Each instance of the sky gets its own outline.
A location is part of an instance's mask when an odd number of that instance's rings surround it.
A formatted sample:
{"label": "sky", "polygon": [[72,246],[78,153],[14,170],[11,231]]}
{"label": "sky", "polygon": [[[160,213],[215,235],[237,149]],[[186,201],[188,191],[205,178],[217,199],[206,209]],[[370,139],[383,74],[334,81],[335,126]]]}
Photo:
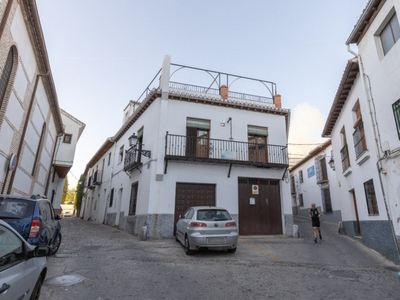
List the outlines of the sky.
{"label": "sky", "polygon": [[277,91],[282,97],[282,107],[291,110],[289,141],[290,157],[299,159],[323,141],[321,134],[347,62],[352,56],[347,50],[345,43],[366,5],[368,0],[151,0],[36,0],[60,107],[84,123],[86,127],[78,143],[73,166],[68,176],[70,188],[74,188],[86,165],[107,138],[113,136],[122,125],[123,110],[130,100],[137,100],[161,67],[164,55],[170,55],[172,63],[212,70],[275,82],[277,86]]}

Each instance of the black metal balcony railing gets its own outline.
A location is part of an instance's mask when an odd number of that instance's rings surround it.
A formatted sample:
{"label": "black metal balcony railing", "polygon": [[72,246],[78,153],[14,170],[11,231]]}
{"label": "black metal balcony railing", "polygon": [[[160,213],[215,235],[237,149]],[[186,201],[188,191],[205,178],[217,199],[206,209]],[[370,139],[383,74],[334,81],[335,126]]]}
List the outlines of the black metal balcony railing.
{"label": "black metal balcony railing", "polygon": [[93,180],[93,176],[90,176],[88,180],[88,182],[87,186],[89,189],[93,189],[94,187]]}
{"label": "black metal balcony railing", "polygon": [[124,167],[124,171],[131,171],[141,165],[141,161],[137,161],[138,156],[137,154],[136,147],[134,146],[125,151]]}
{"label": "black metal balcony railing", "polygon": [[250,165],[261,167],[278,167],[283,168],[288,166],[287,146],[283,146],[266,144],[260,144],[227,140],[201,138],[177,135],[167,134],[166,139],[166,160],[179,160],[202,161],[220,163]]}
{"label": "black metal balcony railing", "polygon": [[343,172],[349,168],[350,166],[350,161],[348,152],[348,148],[347,144],[340,150],[342,165]]}
{"label": "black metal balcony railing", "polygon": [[353,138],[356,156],[357,159],[365,150],[367,150],[365,135],[364,131],[363,122],[360,122],[356,128],[354,133],[353,134]]}
{"label": "black metal balcony railing", "polygon": [[96,185],[100,185],[102,182],[102,171],[100,170],[98,170],[94,173],[93,178],[93,184]]}

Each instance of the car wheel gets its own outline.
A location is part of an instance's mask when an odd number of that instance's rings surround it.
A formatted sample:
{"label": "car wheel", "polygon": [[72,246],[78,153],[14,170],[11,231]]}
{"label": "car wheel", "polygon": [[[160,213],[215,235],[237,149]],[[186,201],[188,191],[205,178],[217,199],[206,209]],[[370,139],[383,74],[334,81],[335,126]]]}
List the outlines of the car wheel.
{"label": "car wheel", "polygon": [[61,233],[58,233],[57,237],[52,246],[51,247],[51,255],[52,255],[56,254],[61,244],[61,242],[62,238]]}
{"label": "car wheel", "polygon": [[237,249],[238,248],[234,248],[232,249],[228,249],[228,251],[227,249],[228,253],[235,253]]}
{"label": "car wheel", "polygon": [[41,276],[40,276],[37,281],[33,290],[32,294],[30,298],[30,300],[39,300],[41,289],[43,281],[43,277]]}
{"label": "car wheel", "polygon": [[189,255],[193,254],[193,250],[190,249],[190,245],[189,240],[187,236],[185,236],[185,252],[188,256]]}

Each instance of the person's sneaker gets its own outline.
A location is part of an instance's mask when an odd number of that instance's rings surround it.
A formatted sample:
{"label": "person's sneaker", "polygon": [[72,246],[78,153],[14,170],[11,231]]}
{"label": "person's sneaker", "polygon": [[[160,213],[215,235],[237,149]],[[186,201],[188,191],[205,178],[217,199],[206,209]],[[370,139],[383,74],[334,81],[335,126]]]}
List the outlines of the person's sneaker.
{"label": "person's sneaker", "polygon": [[314,242],[317,243],[317,238],[314,238]]}
{"label": "person's sneaker", "polygon": [[320,234],[319,236],[322,241],[322,235]]}

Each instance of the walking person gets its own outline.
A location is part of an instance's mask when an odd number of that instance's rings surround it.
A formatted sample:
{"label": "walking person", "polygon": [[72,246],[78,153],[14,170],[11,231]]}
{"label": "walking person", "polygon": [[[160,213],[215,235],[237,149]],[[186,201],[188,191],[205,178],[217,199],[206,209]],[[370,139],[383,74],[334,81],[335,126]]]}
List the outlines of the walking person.
{"label": "walking person", "polygon": [[322,236],[320,226],[320,220],[321,212],[315,207],[315,203],[313,203],[311,204],[311,208],[309,211],[309,216],[312,220],[312,224],[314,237],[314,242],[317,243],[317,231],[318,229],[319,236],[322,241]]}

